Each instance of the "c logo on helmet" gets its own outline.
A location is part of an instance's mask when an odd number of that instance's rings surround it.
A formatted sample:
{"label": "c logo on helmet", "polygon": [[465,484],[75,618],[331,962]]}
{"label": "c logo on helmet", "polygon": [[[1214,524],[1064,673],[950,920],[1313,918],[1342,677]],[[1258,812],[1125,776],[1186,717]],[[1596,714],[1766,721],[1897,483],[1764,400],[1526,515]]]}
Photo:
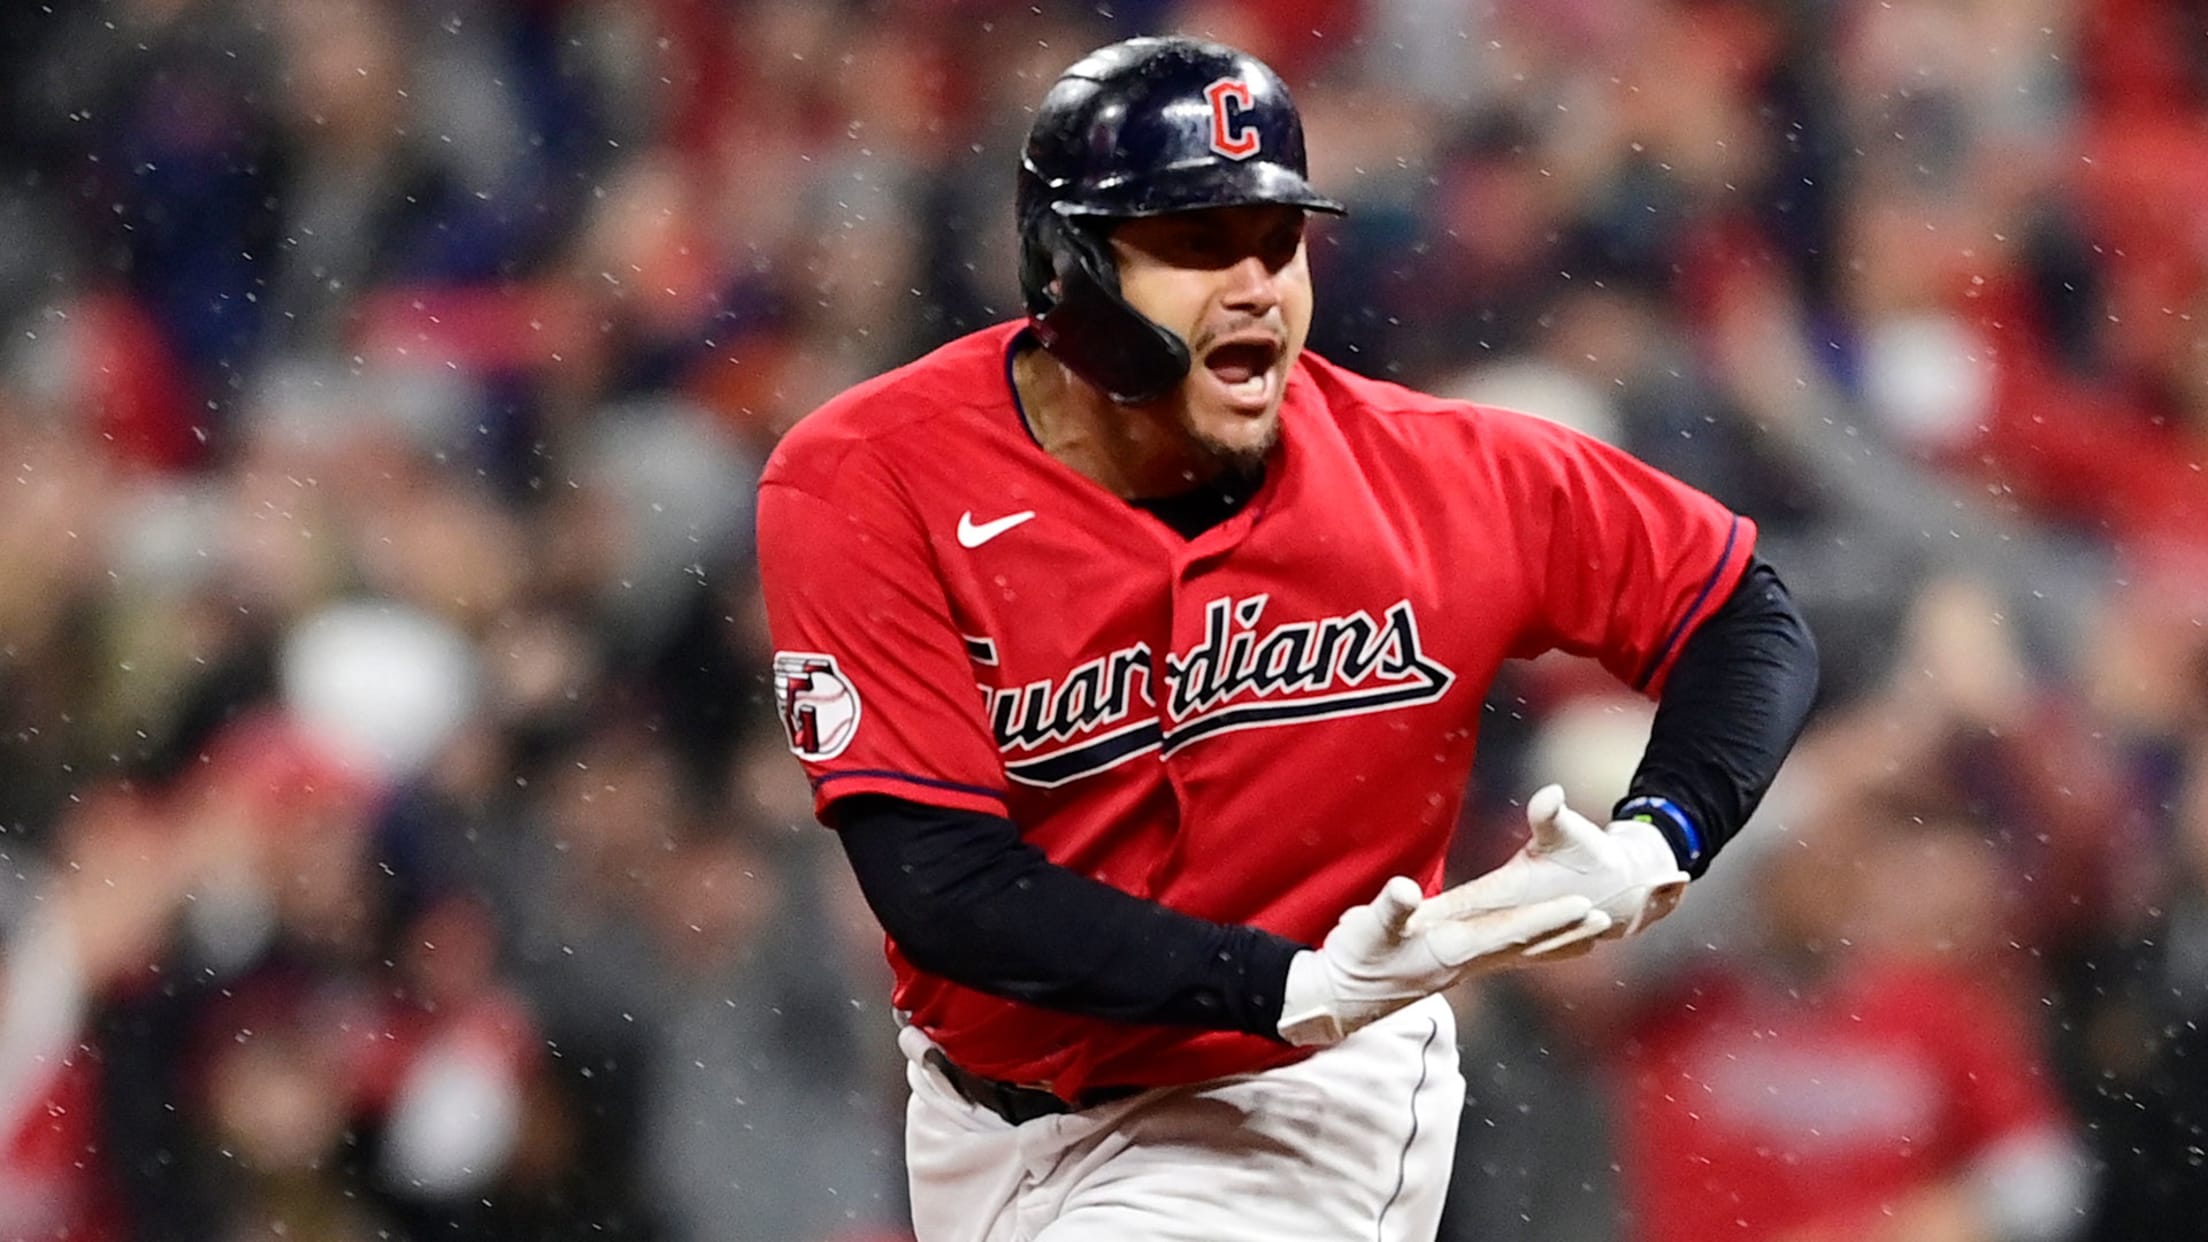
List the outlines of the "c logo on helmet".
{"label": "c logo on helmet", "polygon": [[839,755],[854,738],[862,706],[855,686],[841,673],[833,656],[803,652],[776,652],[773,661],[773,684],[778,713],[787,733],[791,751],[804,760],[825,760]]}
{"label": "c logo on helmet", "polygon": [[1223,78],[1209,85],[1203,92],[1210,105],[1212,125],[1209,145],[1215,152],[1233,159],[1245,159],[1259,151],[1261,139],[1259,131],[1246,115],[1253,109],[1254,101],[1248,82],[1237,78]]}

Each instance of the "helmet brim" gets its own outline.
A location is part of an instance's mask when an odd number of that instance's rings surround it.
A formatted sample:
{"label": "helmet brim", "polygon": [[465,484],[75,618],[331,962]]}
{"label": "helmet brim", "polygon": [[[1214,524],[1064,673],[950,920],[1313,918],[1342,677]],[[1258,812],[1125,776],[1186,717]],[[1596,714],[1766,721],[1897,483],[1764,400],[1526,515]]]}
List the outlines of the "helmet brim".
{"label": "helmet brim", "polygon": [[1346,215],[1346,205],[1317,191],[1300,172],[1283,164],[1255,160],[1226,167],[1208,160],[1189,165],[1101,178],[1063,191],[1051,205],[1061,215],[1074,217],[1137,218],[1219,207],[1281,205],[1332,215]]}

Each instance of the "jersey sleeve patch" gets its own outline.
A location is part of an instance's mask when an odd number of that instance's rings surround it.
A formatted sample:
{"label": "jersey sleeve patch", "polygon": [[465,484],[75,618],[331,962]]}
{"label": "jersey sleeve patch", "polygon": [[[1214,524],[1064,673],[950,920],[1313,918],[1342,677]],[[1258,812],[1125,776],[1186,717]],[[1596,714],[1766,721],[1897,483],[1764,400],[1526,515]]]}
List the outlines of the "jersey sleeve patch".
{"label": "jersey sleeve patch", "polygon": [[824,653],[777,651],[773,659],[773,685],[778,711],[792,752],[802,759],[816,761],[831,759],[843,753],[857,733],[862,714],[862,703],[856,686],[839,669],[835,657]]}

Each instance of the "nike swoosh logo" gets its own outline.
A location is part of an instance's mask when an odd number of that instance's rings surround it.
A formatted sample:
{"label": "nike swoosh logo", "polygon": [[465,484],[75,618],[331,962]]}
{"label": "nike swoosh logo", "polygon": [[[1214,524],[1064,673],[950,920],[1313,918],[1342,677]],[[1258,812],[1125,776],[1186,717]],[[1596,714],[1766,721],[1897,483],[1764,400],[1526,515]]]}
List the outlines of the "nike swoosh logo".
{"label": "nike swoosh logo", "polygon": [[995,537],[1035,517],[1035,511],[1029,510],[1015,513],[983,523],[974,523],[971,510],[962,514],[958,525],[957,538],[961,546],[970,549],[979,547]]}

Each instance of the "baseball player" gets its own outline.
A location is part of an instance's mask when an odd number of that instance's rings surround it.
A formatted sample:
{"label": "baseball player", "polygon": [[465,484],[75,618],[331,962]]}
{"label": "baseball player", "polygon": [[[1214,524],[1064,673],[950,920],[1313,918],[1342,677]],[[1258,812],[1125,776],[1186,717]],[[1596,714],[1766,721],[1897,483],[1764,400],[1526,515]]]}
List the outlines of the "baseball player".
{"label": "baseball player", "polygon": [[[1464,1092],[1445,990],[1466,977],[1631,934],[1661,915],[1749,816],[1803,723],[1816,682],[1813,644],[1742,517],[1607,446],[1536,418],[1434,398],[1358,376],[1301,350],[1312,315],[1304,218],[1344,210],[1308,183],[1300,119],[1279,77],[1250,55],[1196,40],[1145,38],[1108,46],[1073,65],[1040,103],[1018,175],[1017,214],[1027,318],[976,333],[836,398],[785,437],[760,485],[759,558],[775,646],[773,688],[791,742],[887,936],[910,1079],[906,1151],[921,1242],[1432,1238]],[[1654,736],[1626,799],[1597,825],[1546,789],[1530,797],[1531,839],[1498,871],[1437,895],[1486,689],[1504,659],[1577,652],[1660,700]]]}

